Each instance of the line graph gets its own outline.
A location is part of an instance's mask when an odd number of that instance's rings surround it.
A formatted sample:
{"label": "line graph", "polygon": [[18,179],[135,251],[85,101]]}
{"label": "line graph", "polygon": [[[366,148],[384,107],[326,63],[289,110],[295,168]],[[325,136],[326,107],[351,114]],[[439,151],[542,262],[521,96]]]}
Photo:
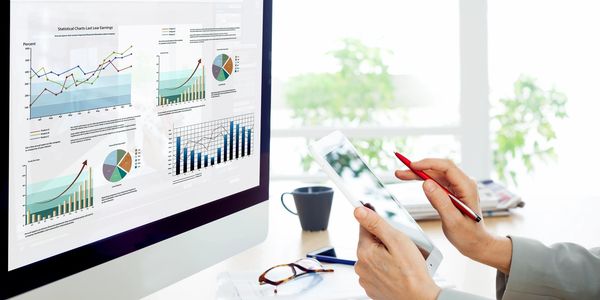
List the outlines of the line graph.
{"label": "line graph", "polygon": [[165,61],[161,62],[161,56],[157,54],[158,78],[158,101],[157,105],[160,106],[177,103],[187,102],[196,100],[205,99],[205,71],[202,59],[195,60],[196,66],[192,69],[165,71],[161,64],[165,64]]}
{"label": "line graph", "polygon": [[[133,45],[122,51],[112,51],[97,63],[90,63],[92,67],[79,64],[69,67],[62,71],[54,71],[45,66],[33,69],[33,49],[29,47],[29,78],[30,84],[29,105],[30,119],[66,114],[81,111],[131,104],[131,76],[129,71],[133,66],[130,62],[132,55]],[[67,57],[64,61],[72,61],[71,57]]]}
{"label": "line graph", "polygon": [[[24,223],[28,225],[51,219],[93,207],[94,205],[94,192],[92,176],[93,172],[86,159],[77,173],[34,183],[26,183]],[[25,177],[27,177],[27,166],[25,166]]]}
{"label": "line graph", "polygon": [[211,167],[217,165],[248,157],[254,154],[254,114],[245,114],[230,118],[226,118],[193,125],[175,128],[173,130],[173,142],[171,147],[172,157],[171,174],[175,176],[184,174]]}
{"label": "line graph", "polygon": [[182,87],[186,84],[192,79],[202,62],[201,59],[199,59],[197,64],[192,73],[182,84],[176,87],[172,88],[167,88],[170,90],[174,90],[178,89]]}

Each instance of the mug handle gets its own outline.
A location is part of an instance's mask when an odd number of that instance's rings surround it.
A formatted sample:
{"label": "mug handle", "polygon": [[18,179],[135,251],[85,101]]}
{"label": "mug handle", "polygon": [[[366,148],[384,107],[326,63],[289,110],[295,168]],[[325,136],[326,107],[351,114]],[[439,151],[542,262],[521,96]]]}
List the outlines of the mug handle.
{"label": "mug handle", "polygon": [[287,207],[284,201],[284,196],[288,194],[291,195],[293,195],[293,193],[289,192],[284,192],[281,196],[281,202],[285,209],[289,212],[295,215],[298,215],[297,212],[294,212]]}

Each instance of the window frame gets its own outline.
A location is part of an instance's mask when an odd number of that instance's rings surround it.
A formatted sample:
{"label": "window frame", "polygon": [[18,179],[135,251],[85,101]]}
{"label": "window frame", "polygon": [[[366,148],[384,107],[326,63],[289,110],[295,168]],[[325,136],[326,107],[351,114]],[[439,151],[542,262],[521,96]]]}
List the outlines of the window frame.
{"label": "window frame", "polygon": [[[325,126],[284,128],[272,128],[271,135],[273,140],[281,138],[300,138],[317,139],[335,130],[340,130],[350,138],[399,137],[433,135],[452,135],[458,137],[460,145],[461,167],[467,174],[477,179],[486,179],[490,177],[492,164],[490,129],[488,66],[487,13],[487,0],[459,0],[459,66],[460,90],[459,105],[460,117],[458,125],[422,127],[383,126],[343,127],[329,127]],[[274,180],[312,180],[319,181],[327,179],[324,174],[312,174],[284,175],[274,171],[270,177]]]}

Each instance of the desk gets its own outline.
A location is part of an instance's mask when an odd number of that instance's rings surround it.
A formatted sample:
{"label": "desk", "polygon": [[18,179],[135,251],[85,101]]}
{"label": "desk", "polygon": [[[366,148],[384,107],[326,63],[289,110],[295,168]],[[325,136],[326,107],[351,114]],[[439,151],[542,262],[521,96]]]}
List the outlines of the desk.
{"label": "desk", "polygon": [[[330,245],[355,247],[358,237],[358,226],[353,216],[353,209],[340,192],[336,190],[328,230],[320,232],[302,232],[298,218],[284,210],[279,201],[280,193],[305,185],[295,182],[273,182],[270,189],[269,220],[269,232],[265,241],[258,245],[146,297],[147,300],[162,299],[199,299],[211,299],[215,297],[217,275],[224,271],[264,270],[276,264],[290,262],[305,256],[306,252]],[[600,196],[575,197],[567,199],[556,194],[551,196],[532,193],[523,197],[527,204],[524,208],[515,210],[512,216],[485,219],[488,229],[500,235],[510,234],[538,239],[547,244],[558,242],[574,242],[589,248],[600,245],[600,218],[595,216],[600,209]],[[447,241],[443,234],[440,221],[424,221],[419,224],[443,253],[444,258],[438,272],[458,289],[491,298],[495,298],[495,270],[464,257]],[[569,208],[560,206],[568,201]]]}

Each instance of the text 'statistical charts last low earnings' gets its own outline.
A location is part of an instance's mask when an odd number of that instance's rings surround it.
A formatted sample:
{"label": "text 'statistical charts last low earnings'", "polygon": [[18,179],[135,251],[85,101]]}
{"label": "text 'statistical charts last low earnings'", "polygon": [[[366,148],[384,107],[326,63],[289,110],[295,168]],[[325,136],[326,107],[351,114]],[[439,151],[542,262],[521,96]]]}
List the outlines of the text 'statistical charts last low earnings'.
{"label": "text 'statistical charts last low earnings'", "polygon": [[[55,70],[42,66],[34,66],[35,61],[34,49],[28,47],[30,69],[28,73],[30,81],[29,106],[31,119],[57,115],[61,115],[76,112],[131,104],[131,76],[133,45],[124,50],[111,52],[98,61],[69,65],[60,70]],[[75,61],[69,57],[65,57],[65,61]]]}
{"label": "text 'statistical charts last low earnings'", "polygon": [[174,162],[172,165],[172,174],[176,176],[230,162],[250,156],[255,152],[254,147],[254,114],[245,114],[229,118],[221,119],[193,125],[175,128],[173,130],[174,144],[172,150],[174,154]]}

